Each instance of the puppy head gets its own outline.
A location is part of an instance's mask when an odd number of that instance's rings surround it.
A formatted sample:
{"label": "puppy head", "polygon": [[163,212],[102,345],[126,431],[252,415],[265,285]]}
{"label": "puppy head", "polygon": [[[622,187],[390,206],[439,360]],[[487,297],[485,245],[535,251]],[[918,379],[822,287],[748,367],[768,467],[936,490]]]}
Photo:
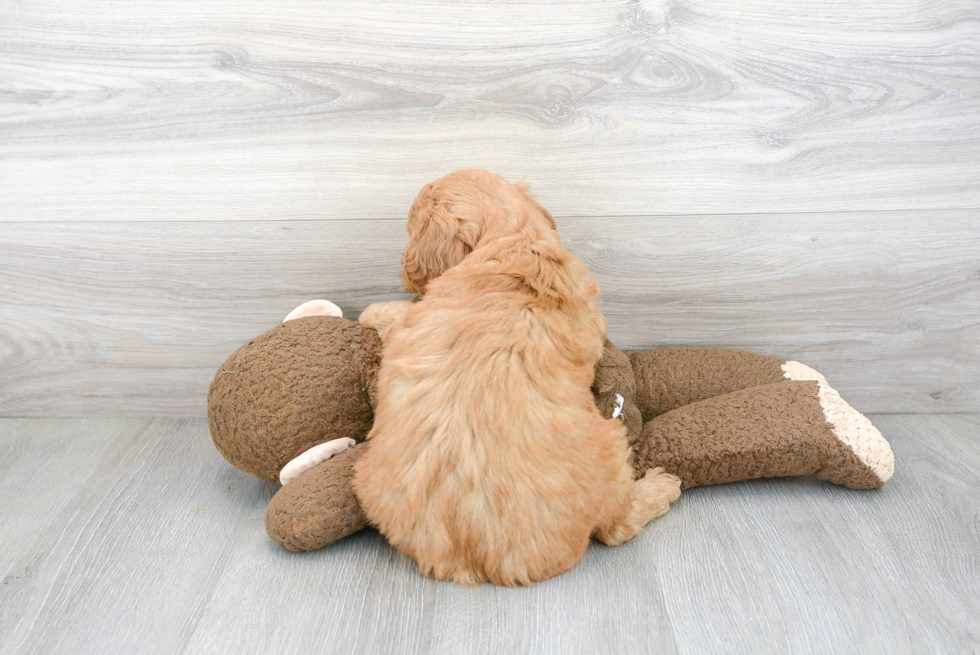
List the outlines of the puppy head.
{"label": "puppy head", "polygon": [[424,295],[427,283],[455,265],[481,244],[492,239],[522,233],[557,232],[552,215],[533,199],[525,183],[514,184],[491,172],[477,169],[464,169],[450,174],[422,188],[410,209],[407,226],[409,241],[403,256],[402,275],[405,288],[420,295]]}

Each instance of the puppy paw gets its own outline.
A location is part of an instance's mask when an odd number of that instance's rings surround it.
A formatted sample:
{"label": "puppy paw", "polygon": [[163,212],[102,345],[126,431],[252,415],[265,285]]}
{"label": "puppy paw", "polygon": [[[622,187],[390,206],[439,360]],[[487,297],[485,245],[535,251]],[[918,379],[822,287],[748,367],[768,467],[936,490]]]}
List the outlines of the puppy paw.
{"label": "puppy paw", "polygon": [[358,318],[358,322],[366,327],[375,329],[384,343],[387,343],[390,334],[402,319],[412,304],[408,301],[395,301],[391,302],[376,303],[369,305]]}
{"label": "puppy paw", "polygon": [[666,500],[667,504],[673,503],[680,497],[681,491],[681,479],[677,476],[673,474],[665,472],[662,468],[658,467],[647,471],[644,477],[641,481],[645,490],[661,499]]}
{"label": "puppy paw", "polygon": [[666,514],[671,503],[679,498],[681,491],[681,479],[675,475],[664,472],[661,468],[647,470],[643,478],[636,480],[629,496],[629,501],[624,514],[616,518],[612,523],[597,530],[595,536],[608,545],[617,546],[630,539],[641,531],[652,520]]}

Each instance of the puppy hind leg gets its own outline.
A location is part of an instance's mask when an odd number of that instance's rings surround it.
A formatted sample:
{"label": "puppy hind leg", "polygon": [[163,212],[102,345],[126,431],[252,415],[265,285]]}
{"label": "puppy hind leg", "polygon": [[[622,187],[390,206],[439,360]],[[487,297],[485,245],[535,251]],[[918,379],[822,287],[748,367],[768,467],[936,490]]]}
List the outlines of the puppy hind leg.
{"label": "puppy hind leg", "polygon": [[597,528],[593,535],[608,546],[617,546],[627,541],[643,530],[650,521],[667,513],[670,504],[679,498],[681,481],[677,476],[665,472],[659,467],[647,471],[644,477],[635,481],[619,511],[614,514],[610,522]]}

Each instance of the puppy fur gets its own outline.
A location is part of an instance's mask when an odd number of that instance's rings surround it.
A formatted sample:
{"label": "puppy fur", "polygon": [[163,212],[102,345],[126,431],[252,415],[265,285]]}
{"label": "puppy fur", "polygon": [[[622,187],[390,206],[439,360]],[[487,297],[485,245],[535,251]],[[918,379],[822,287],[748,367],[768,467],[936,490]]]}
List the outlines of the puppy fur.
{"label": "puppy fur", "polygon": [[635,482],[623,424],[598,415],[590,390],[594,368],[601,354],[607,327],[600,310],[597,286],[586,268],[562,247],[553,217],[531,197],[526,186],[513,184],[487,171],[463,169],[422,188],[408,217],[409,242],[403,258],[403,282],[422,297],[417,303],[381,303],[366,308],[359,321],[378,330],[387,343],[379,375],[379,399],[369,449],[356,466],[353,484],[364,511],[392,544],[415,561],[423,574],[464,583],[530,584],[568,570],[584,555],[592,535],[609,545],[621,544],[641,531],[648,521],[665,513],[680,493],[679,479],[656,468]]}

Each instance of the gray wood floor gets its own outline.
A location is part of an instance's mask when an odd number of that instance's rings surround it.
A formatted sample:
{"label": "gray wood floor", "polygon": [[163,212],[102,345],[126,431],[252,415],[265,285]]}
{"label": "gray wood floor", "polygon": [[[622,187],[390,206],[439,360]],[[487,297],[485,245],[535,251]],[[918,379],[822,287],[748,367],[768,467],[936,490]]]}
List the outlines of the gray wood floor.
{"label": "gray wood floor", "polygon": [[908,653],[980,650],[980,418],[976,415],[882,415],[871,417],[894,446],[897,475],[881,491],[857,492],[808,479],[764,480],[692,490],[634,541],[615,549],[594,545],[581,563],[566,574],[528,589],[466,588],[425,579],[375,532],[368,530],[318,552],[296,555],[277,548],[264,533],[263,510],[276,487],[233,470],[214,450],[202,419],[2,419],[0,428],[0,653],[360,652],[699,653],[725,652]]}

